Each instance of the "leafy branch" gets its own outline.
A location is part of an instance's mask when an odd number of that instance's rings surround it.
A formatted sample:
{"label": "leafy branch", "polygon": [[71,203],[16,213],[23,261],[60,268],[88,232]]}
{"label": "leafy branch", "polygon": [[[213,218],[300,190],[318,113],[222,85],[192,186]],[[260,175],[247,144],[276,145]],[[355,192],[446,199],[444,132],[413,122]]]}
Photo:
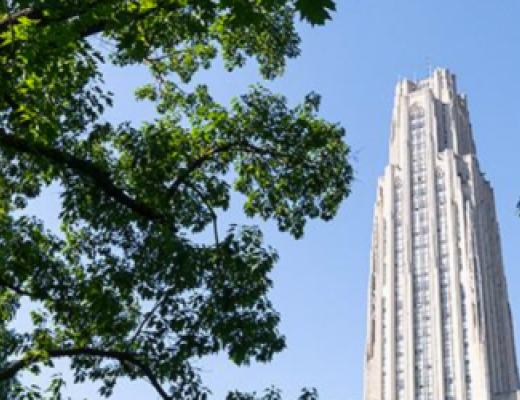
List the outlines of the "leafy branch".
{"label": "leafy branch", "polygon": [[173,196],[176,191],[182,186],[195,171],[203,167],[205,163],[215,160],[214,157],[222,153],[233,151],[237,151],[255,154],[266,155],[271,155],[277,157],[281,157],[284,155],[272,149],[259,147],[245,141],[240,141],[238,142],[231,142],[215,147],[190,163],[185,170],[182,171],[168,190],[168,197]]}
{"label": "leafy branch", "polygon": [[153,371],[145,362],[141,360],[139,355],[128,352],[112,350],[107,350],[87,347],[82,348],[60,349],[51,349],[43,351],[41,357],[37,357],[29,355],[13,362],[9,363],[8,366],[0,371],[0,381],[7,380],[14,378],[18,372],[26,368],[32,364],[39,362],[44,358],[50,359],[55,358],[81,356],[89,356],[106,358],[118,360],[119,362],[131,364],[140,370],[142,374],[146,377],[157,392],[164,400],[170,400],[174,397],[168,395],[162,387],[158,379],[155,375]]}
{"label": "leafy branch", "polygon": [[4,129],[0,128],[0,146],[6,148],[17,151],[22,154],[28,154],[37,157],[42,157],[58,165],[71,169],[76,173],[90,180],[91,183],[97,186],[112,198],[142,217],[155,221],[165,222],[166,218],[158,212],[128,195],[124,190],[115,185],[109,173],[90,161],[76,157],[61,150],[21,139],[13,135],[7,133]]}

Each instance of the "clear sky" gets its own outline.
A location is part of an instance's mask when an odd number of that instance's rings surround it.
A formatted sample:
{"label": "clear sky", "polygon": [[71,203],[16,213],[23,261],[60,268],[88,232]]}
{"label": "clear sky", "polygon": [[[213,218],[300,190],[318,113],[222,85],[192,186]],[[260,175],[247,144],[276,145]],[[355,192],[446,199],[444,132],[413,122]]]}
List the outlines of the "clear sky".
{"label": "clear sky", "polygon": [[[427,76],[429,67],[445,67],[457,74],[459,90],[467,93],[480,163],[495,189],[512,309],[517,330],[517,343],[520,348],[520,247],[516,245],[520,238],[520,218],[516,215],[515,206],[520,196],[520,182],[517,175],[520,168],[520,4],[517,0],[486,1],[479,0],[338,0],[338,10],[333,21],[323,28],[301,27],[303,55],[289,64],[285,77],[269,84],[274,90],[285,93],[294,104],[311,90],[323,95],[322,115],[329,120],[341,122],[347,130],[346,140],[352,147],[356,178],[351,195],[334,221],[309,223],[304,239],[298,241],[276,232],[272,224],[265,226],[266,241],[279,250],[281,259],[274,273],[275,287],[271,296],[282,316],[281,328],[288,338],[288,349],[269,364],[237,369],[221,357],[200,362],[205,381],[219,400],[230,389],[260,390],[271,385],[279,386],[289,398],[295,399],[302,386],[316,386],[323,400],[362,400],[367,284],[372,216],[376,182],[387,161],[389,129],[395,83],[401,77],[420,78]],[[132,102],[132,88],[146,78],[144,71],[133,69],[124,74],[119,70],[107,68],[106,80],[116,94],[116,107],[109,117],[137,121],[153,117],[152,109]],[[259,80],[254,65],[230,75],[217,68],[201,77],[217,97],[224,101],[245,91],[247,86]],[[145,382],[125,384],[116,389],[113,400],[156,399],[154,393]],[[70,389],[74,398],[98,399],[95,389],[83,386]],[[226,219],[231,222],[248,222],[238,213],[234,212]]]}

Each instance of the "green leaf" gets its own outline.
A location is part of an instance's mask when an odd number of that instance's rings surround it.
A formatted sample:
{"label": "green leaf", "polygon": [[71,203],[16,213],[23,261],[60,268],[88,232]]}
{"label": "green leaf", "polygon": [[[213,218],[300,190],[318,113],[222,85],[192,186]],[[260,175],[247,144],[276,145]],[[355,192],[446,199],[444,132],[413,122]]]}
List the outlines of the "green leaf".
{"label": "green leaf", "polygon": [[295,7],[299,12],[302,19],[307,21],[314,25],[323,25],[326,21],[331,19],[330,11],[336,11],[336,6],[334,0],[296,0]]}

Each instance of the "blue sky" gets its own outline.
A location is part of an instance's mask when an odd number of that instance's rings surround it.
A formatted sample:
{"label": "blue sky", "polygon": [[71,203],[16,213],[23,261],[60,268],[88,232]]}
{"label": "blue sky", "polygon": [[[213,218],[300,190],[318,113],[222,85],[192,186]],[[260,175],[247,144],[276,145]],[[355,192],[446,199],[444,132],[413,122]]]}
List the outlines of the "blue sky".
{"label": "blue sky", "polygon": [[[480,163],[495,190],[511,303],[517,330],[517,342],[520,346],[520,275],[519,260],[520,218],[516,216],[515,205],[520,196],[520,181],[515,177],[520,169],[520,54],[518,47],[520,40],[520,3],[516,0],[489,1],[471,0],[350,0],[340,2],[333,21],[323,28],[301,27],[303,55],[290,63],[283,78],[268,84],[274,89],[287,95],[294,104],[312,90],[323,95],[322,116],[339,122],[347,128],[346,140],[351,146],[356,178],[351,195],[334,221],[309,223],[304,239],[298,241],[277,232],[271,224],[264,225],[266,241],[279,250],[281,259],[273,275],[276,284],[271,296],[282,316],[282,330],[288,338],[288,349],[269,364],[237,369],[221,357],[200,363],[205,381],[220,400],[229,389],[260,390],[271,385],[279,386],[289,398],[295,398],[302,386],[316,386],[325,400],[362,400],[366,294],[372,217],[376,181],[387,161],[389,129],[395,83],[400,77],[421,78],[428,74],[429,65],[448,68],[457,74],[459,90],[467,93]],[[153,117],[152,109],[131,100],[133,86],[146,80],[146,74],[140,69],[131,69],[123,75],[120,70],[107,68],[105,79],[117,96],[116,107],[109,116],[118,119],[140,120]],[[200,77],[222,101],[244,92],[248,85],[260,81],[253,64],[242,70],[229,75],[217,67]],[[117,400],[157,398],[145,382],[124,384],[117,389],[113,398]],[[94,389],[82,386],[69,390],[75,398],[97,398]],[[248,222],[234,210],[226,219],[231,222]]]}

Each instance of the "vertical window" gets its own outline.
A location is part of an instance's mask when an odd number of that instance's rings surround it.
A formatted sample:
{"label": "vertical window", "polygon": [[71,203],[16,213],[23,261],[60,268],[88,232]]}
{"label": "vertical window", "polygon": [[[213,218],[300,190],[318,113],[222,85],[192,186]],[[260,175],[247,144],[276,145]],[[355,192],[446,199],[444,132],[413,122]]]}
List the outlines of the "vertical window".
{"label": "vertical window", "polygon": [[447,235],[445,189],[445,181],[443,172],[439,169],[436,174],[436,199],[437,229],[437,243],[439,260],[440,280],[441,314],[442,322],[441,326],[442,334],[442,342],[443,360],[444,378],[443,376],[445,390],[444,397],[445,400],[453,400],[455,395],[454,382],[453,337],[453,330],[451,312],[451,303],[449,294],[451,281],[450,276],[449,254],[448,252]]}
{"label": "vertical window", "polygon": [[404,255],[403,256],[404,248],[403,228],[402,219],[403,214],[402,203],[402,182],[397,178],[394,185],[394,236],[395,240],[394,247],[394,281],[395,295],[394,299],[395,303],[395,360],[396,400],[404,400],[405,392],[405,376],[404,333],[403,318],[404,312],[403,297]]}
{"label": "vertical window", "polygon": [[414,351],[415,387],[415,400],[433,400],[431,324],[430,283],[430,270],[427,262],[429,243],[429,231],[428,227],[429,219],[427,208],[428,204],[426,178],[426,162],[425,158],[426,142],[424,111],[420,107],[414,106],[410,110],[410,119],[409,123],[411,146],[410,146],[412,165],[411,183],[412,223],[413,238],[412,243],[413,312]]}

